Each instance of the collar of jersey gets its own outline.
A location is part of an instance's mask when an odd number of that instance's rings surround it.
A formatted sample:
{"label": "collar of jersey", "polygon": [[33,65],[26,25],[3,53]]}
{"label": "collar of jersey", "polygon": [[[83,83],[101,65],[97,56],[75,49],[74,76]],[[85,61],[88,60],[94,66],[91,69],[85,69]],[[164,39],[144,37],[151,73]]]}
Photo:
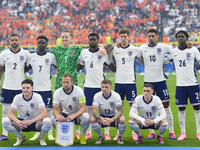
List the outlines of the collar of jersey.
{"label": "collar of jersey", "polygon": [[[156,45],[154,47],[158,46],[157,45],[157,42]],[[148,43],[148,47],[151,47],[149,45]],[[151,48],[153,48],[152,46]]]}
{"label": "collar of jersey", "polygon": [[121,46],[121,43],[120,46],[122,49],[125,49],[129,47],[130,45],[129,43],[128,46],[124,48],[124,47]]}
{"label": "collar of jersey", "polygon": [[64,47],[62,44],[62,48],[65,49],[69,49],[71,47],[71,43],[69,47]]}
{"label": "collar of jersey", "polygon": [[69,95],[73,92],[74,86],[72,84],[72,89],[70,93],[69,94],[67,93],[65,91],[63,87],[64,94],[65,93],[68,95]]}
{"label": "collar of jersey", "polygon": [[186,49],[187,49],[187,45],[186,44],[186,48],[182,49],[179,48],[179,45],[178,48],[178,49],[182,51]]}
{"label": "collar of jersey", "polygon": [[152,102],[153,96],[151,96],[151,101],[150,99],[149,103],[147,103],[144,99],[144,95],[143,97],[143,101],[147,104],[149,104]]}
{"label": "collar of jersey", "polygon": [[37,55],[42,56],[47,54],[47,52],[43,53],[45,54],[40,55],[38,52],[37,50],[37,53],[36,51]]}
{"label": "collar of jersey", "polygon": [[98,51],[99,51],[99,46],[98,49],[95,51],[94,52],[89,49],[90,52],[94,53]]}
{"label": "collar of jersey", "polygon": [[111,91],[110,94],[108,97],[109,98],[105,98],[105,95],[104,97],[103,92],[102,94],[105,99],[108,100],[111,96]]}
{"label": "collar of jersey", "polygon": [[33,92],[32,91],[32,95],[30,99],[28,100],[27,101],[24,97],[24,96],[23,94],[23,99],[28,102],[29,101],[31,100],[33,96]]}
{"label": "collar of jersey", "polygon": [[15,54],[17,53],[20,52],[21,48],[19,48],[19,50],[15,53],[11,50],[11,49],[10,47],[10,51]]}

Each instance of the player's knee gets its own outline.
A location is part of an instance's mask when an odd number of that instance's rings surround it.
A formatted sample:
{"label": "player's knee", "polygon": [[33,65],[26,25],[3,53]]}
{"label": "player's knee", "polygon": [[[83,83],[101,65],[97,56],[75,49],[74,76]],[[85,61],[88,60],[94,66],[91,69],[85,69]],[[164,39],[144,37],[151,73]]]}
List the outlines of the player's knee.
{"label": "player's knee", "polygon": [[46,126],[47,127],[51,128],[52,124],[51,119],[47,117],[42,120],[42,124]]}
{"label": "player's knee", "polygon": [[125,124],[126,122],[126,120],[124,116],[121,116],[119,119],[119,123],[121,124]]}
{"label": "player's knee", "polygon": [[129,124],[132,130],[135,131],[139,129],[139,126],[138,125],[135,121],[129,120]]}
{"label": "player's knee", "polygon": [[164,108],[168,108],[169,106],[169,101],[163,103]]}
{"label": "player's knee", "polygon": [[90,115],[87,113],[83,113],[80,118],[81,120],[81,121],[80,125],[83,126],[89,126],[90,122]]}
{"label": "player's knee", "polygon": [[91,126],[93,130],[96,130],[102,127],[97,123],[93,123],[95,124],[91,124]]}
{"label": "player's knee", "polygon": [[9,126],[12,124],[10,119],[6,117],[2,120],[2,124],[3,128],[7,129],[5,128]]}

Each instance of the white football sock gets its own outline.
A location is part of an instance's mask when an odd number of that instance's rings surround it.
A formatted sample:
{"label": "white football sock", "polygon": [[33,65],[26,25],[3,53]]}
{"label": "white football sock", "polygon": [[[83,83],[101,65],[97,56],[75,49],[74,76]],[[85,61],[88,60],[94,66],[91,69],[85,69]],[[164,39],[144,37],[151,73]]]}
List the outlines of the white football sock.
{"label": "white football sock", "polygon": [[166,131],[168,127],[168,123],[167,122],[162,124],[161,124],[159,128],[159,131],[157,135],[160,136],[164,133],[166,132],[164,131]]}
{"label": "white football sock", "polygon": [[[88,107],[87,106],[86,111],[90,116],[90,119],[93,115],[92,114],[92,107]],[[91,134],[92,136],[91,129],[91,124],[90,124],[87,130],[87,134]]]}
{"label": "white football sock", "polygon": [[[10,108],[10,105],[2,105],[2,120],[6,117],[8,117],[8,113]],[[3,128],[3,133],[2,134],[6,136],[8,136],[8,131],[7,130]]]}
{"label": "white football sock", "polygon": [[194,110],[195,117],[196,119],[196,123],[197,133],[200,133],[200,110]]}
{"label": "white football sock", "polygon": [[138,136],[142,136],[142,134],[140,130],[139,131],[139,127],[135,121],[133,121],[129,120],[129,124],[131,128]]}
{"label": "white football sock", "polygon": [[172,112],[170,106],[167,108],[165,108],[165,110],[167,117],[166,118],[168,122],[169,130],[170,134],[172,131],[174,133],[173,121],[173,117]]}
{"label": "white football sock", "polygon": [[46,133],[51,129],[52,125],[51,119],[47,117],[43,119],[42,122],[43,125],[42,126],[40,134],[38,138],[43,138]]}
{"label": "white football sock", "polygon": [[98,135],[99,136],[103,136],[103,134],[101,130],[101,126],[97,123],[93,123],[95,124],[91,124],[92,128]]}
{"label": "white football sock", "polygon": [[185,109],[184,111],[180,111],[179,109],[178,113],[179,125],[180,125],[181,133],[185,133]]}

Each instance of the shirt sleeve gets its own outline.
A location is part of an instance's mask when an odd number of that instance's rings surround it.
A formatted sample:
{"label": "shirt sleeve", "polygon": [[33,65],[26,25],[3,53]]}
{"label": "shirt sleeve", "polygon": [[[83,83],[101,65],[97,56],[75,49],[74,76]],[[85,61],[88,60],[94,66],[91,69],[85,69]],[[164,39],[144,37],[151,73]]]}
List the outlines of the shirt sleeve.
{"label": "shirt sleeve", "polygon": [[83,57],[83,52],[81,52],[80,57],[79,65],[80,64],[81,65],[85,65],[85,63]]}
{"label": "shirt sleeve", "polygon": [[12,103],[11,104],[10,108],[14,110],[17,110],[17,99],[18,95],[16,96],[15,96]]}
{"label": "shirt sleeve", "polygon": [[80,87],[79,90],[79,96],[78,97],[79,103],[85,103],[86,101],[86,99],[83,91]]}
{"label": "shirt sleeve", "polygon": [[164,107],[162,103],[162,102],[158,96],[157,99],[158,103],[157,101],[158,105],[158,110],[160,114],[159,116],[154,119],[155,124],[163,120],[164,119],[166,119],[166,113],[164,109]]}
{"label": "shirt sleeve", "polygon": [[145,125],[145,122],[144,124],[145,120],[145,119],[140,116],[139,117],[137,113],[138,105],[138,99],[139,99],[137,96],[136,98],[133,103],[133,104],[129,113],[129,117],[130,117],[137,120],[141,121],[142,124]]}
{"label": "shirt sleeve", "polygon": [[97,95],[96,93],[93,99],[93,106],[98,107],[99,107],[98,97],[98,93]]}
{"label": "shirt sleeve", "polygon": [[41,96],[42,95],[37,94],[38,108],[40,109],[44,107],[45,107],[45,105]]}
{"label": "shirt sleeve", "polygon": [[56,66],[56,59],[54,54],[52,57],[52,64]]}
{"label": "shirt sleeve", "polygon": [[5,65],[5,62],[3,56],[4,56],[2,52],[0,55],[0,65],[3,66]]}
{"label": "shirt sleeve", "polygon": [[194,48],[194,56],[195,58],[198,62],[200,65],[200,54],[197,48]]}
{"label": "shirt sleeve", "polygon": [[115,96],[116,102],[116,108],[118,106],[122,106],[122,101],[120,96],[117,92],[116,94],[116,98]]}
{"label": "shirt sleeve", "polygon": [[59,91],[57,89],[54,93],[54,96],[53,105],[59,105]]}

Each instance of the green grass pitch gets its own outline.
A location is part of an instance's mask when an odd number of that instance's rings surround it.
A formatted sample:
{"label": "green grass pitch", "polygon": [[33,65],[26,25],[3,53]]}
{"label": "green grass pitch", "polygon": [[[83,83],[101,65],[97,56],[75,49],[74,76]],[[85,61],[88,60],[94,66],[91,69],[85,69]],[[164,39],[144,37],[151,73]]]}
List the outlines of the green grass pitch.
{"label": "green grass pitch", "polygon": [[[151,140],[147,140],[146,138],[149,134],[149,130],[142,130],[142,132],[145,138],[144,139],[142,144],[140,145],[136,145],[135,141],[132,140],[132,131],[130,127],[128,122],[129,118],[129,111],[130,109],[127,102],[125,100],[125,104],[123,114],[126,118],[127,123],[127,127],[123,136],[124,144],[125,145],[118,145],[116,141],[110,140],[112,141],[103,141],[101,145],[96,145],[97,146],[161,146],[182,147],[199,147],[199,142],[196,138],[196,125],[193,108],[189,105],[188,106],[186,110],[186,131],[187,139],[182,141],[173,140],[169,139],[169,131],[167,130],[163,135],[163,139],[165,143],[162,145],[158,144],[156,138]],[[170,107],[171,107],[174,119],[174,127],[175,133],[177,137],[180,135],[180,130],[178,120],[178,109],[175,105],[175,94],[176,80],[176,76],[174,75],[168,75],[167,83],[170,95],[171,100],[170,103]],[[27,141],[20,146],[25,147],[40,146],[38,141],[29,141],[29,137],[30,138],[33,136],[34,132],[23,132],[23,133],[26,137]],[[9,140],[5,141],[1,141],[0,144],[1,147],[12,147],[12,146],[16,141],[16,136],[10,133],[9,134]],[[74,142],[74,146],[95,146],[95,142],[97,139],[97,135],[93,130],[93,138],[88,140],[86,145],[80,145],[79,140],[75,139]],[[136,75],[137,94],[139,95],[142,94],[142,88],[143,84],[144,76],[140,75]],[[111,80],[113,84],[113,90],[114,88],[114,82],[115,74],[113,73],[106,73],[106,78]],[[117,129],[110,127],[110,135],[111,139],[113,139],[117,133]],[[85,76],[82,72],[79,77],[79,85],[82,89],[83,88],[82,84]],[[48,146],[59,146],[53,141],[49,141],[47,138],[47,134],[45,135],[46,141]],[[52,80],[53,90],[55,87],[55,77],[53,77]],[[2,130],[1,119],[0,120],[0,134],[2,134]],[[2,107],[0,104],[0,118],[2,114]],[[197,71],[197,75],[199,79],[200,75]],[[53,128],[54,138],[55,136],[55,131]],[[156,134],[159,131],[155,131]]]}

